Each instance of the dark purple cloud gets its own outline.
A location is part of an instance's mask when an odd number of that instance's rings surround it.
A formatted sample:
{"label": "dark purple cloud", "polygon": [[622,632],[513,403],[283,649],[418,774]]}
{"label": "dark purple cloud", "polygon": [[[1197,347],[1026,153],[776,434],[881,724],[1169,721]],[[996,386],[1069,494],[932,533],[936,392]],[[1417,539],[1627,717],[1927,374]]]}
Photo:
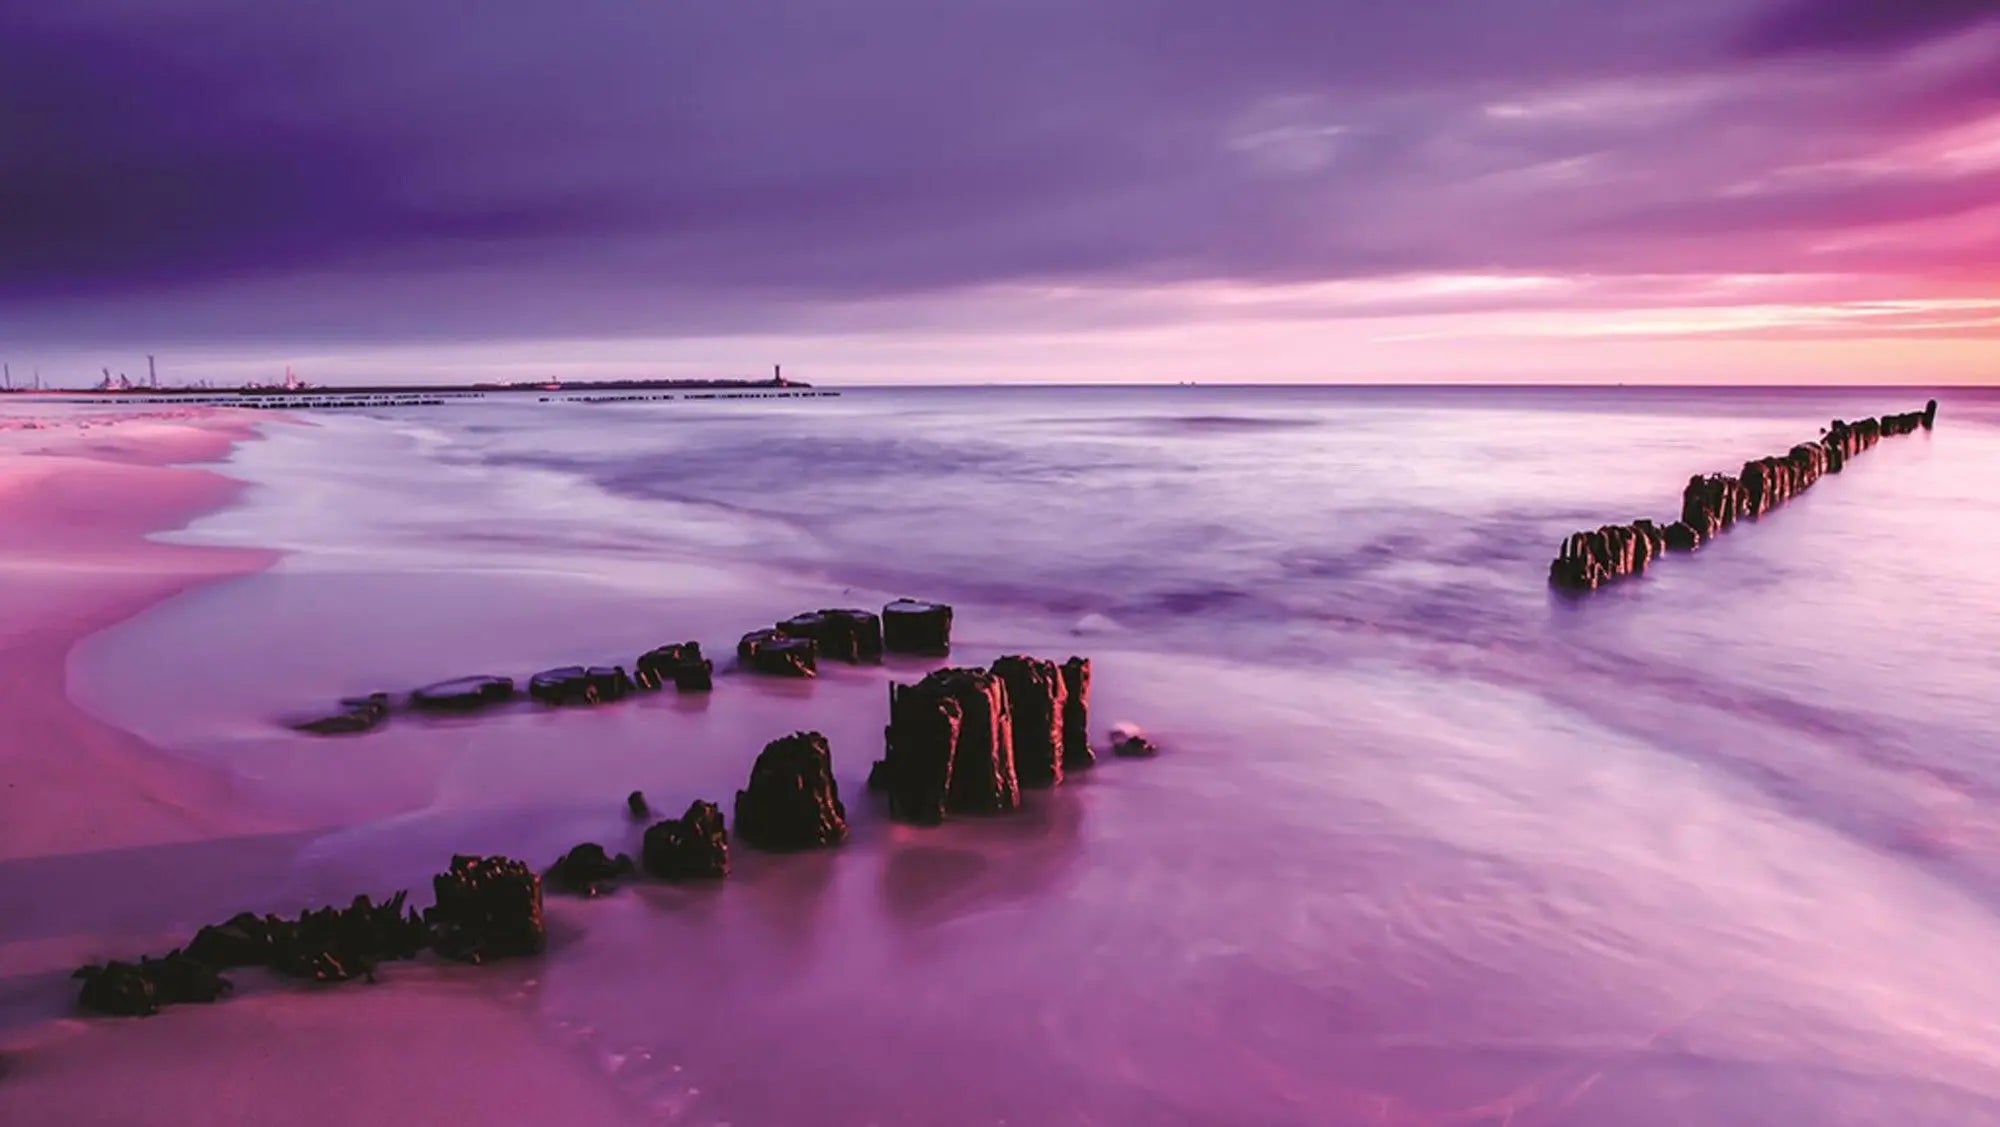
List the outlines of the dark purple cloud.
{"label": "dark purple cloud", "polygon": [[1993,4],[1886,5],[1624,0],[1275,0],[1225,5],[1206,0],[741,0],[719,3],[274,4],[237,0],[0,0],[0,336],[82,343],[140,339],[389,341],[430,337],[680,334],[823,324],[852,303],[1010,285],[1152,286],[1193,282],[1264,284],[1425,272],[1649,273],[1799,269],[1801,239],[1849,224],[1946,218],[1975,206],[1992,170],[1919,166],[1858,178],[1838,170],[1875,152],[2000,109],[2000,54],[1978,43],[1942,62],[1908,65],[1859,50],[1806,66],[1786,53],[1809,47],[1902,44],[1964,31]]}
{"label": "dark purple cloud", "polygon": [[1758,55],[1818,51],[1877,51],[1898,48],[2000,17],[2000,0],[1789,0],[1754,25],[1746,39],[1747,48]]}

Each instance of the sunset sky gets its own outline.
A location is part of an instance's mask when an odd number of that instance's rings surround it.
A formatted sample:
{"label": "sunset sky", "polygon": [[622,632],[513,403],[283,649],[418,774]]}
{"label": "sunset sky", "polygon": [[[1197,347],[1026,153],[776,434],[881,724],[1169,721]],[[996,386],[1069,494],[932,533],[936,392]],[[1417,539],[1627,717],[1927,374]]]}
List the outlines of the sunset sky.
{"label": "sunset sky", "polygon": [[1577,380],[1991,382],[2000,375],[2000,0],[788,0],[272,4],[269,0],[0,0],[0,360],[79,385],[105,366],[138,374],[153,351],[170,378],[267,378],[291,362],[310,381],[758,374],[780,360],[792,376],[825,382]]}

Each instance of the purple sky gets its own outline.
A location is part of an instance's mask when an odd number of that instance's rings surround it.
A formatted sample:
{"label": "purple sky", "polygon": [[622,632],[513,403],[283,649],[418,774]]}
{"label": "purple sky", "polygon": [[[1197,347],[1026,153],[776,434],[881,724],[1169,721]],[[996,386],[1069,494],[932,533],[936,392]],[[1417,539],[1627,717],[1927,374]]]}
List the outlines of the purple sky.
{"label": "purple sky", "polygon": [[2000,354],[2000,0],[1200,0],[903,0],[273,4],[268,0],[0,0],[0,358],[76,381],[103,365],[138,372],[152,350],[182,377],[265,375],[291,361],[316,379],[747,373],[776,360],[819,379],[1993,379]]}

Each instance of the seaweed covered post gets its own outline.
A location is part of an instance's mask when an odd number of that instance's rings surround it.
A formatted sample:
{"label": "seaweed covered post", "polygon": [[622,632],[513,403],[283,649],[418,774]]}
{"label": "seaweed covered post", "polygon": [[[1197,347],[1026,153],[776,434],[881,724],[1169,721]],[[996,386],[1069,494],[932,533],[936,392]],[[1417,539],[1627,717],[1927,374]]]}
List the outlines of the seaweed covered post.
{"label": "seaweed covered post", "polygon": [[696,800],[681,818],[660,821],[647,829],[644,836],[641,864],[648,874],[665,880],[720,879],[729,873],[728,837],[722,812],[715,803]]}
{"label": "seaweed covered post", "polygon": [[406,892],[399,892],[379,905],[366,896],[357,896],[345,910],[329,907],[302,912],[297,921],[269,920],[270,965],[281,974],[323,982],[337,982],[359,977],[371,980],[380,962],[413,958],[428,945],[429,933],[420,917],[405,909]]}
{"label": "seaweed covered post", "polygon": [[105,1014],[145,1016],[168,1004],[213,1002],[232,987],[219,972],[237,967],[266,966],[283,975],[320,982],[337,982],[372,977],[380,962],[413,958],[430,944],[430,932],[423,920],[405,908],[406,894],[401,892],[378,904],[366,896],[357,896],[347,908],[307,909],[294,919],[243,912],[220,924],[203,926],[188,944],[160,958],[141,958],[137,963],[113,962],[79,968],[73,975],[84,983],[77,1002],[84,1009]]}
{"label": "seaweed covered post", "polygon": [[212,966],[177,950],[160,959],[142,958],[136,963],[117,961],[80,967],[71,975],[82,982],[78,998],[79,1007],[89,1011],[112,1016],[151,1016],[168,1004],[213,1002],[233,988]]}
{"label": "seaweed covered post", "polygon": [[432,931],[434,947],[442,957],[476,963],[499,958],[541,954],[546,945],[542,889],[539,877],[526,864],[508,857],[454,855],[450,869],[432,879],[437,903],[424,916]]}
{"label": "seaweed covered post", "polygon": [[563,855],[548,871],[547,876],[552,886],[559,891],[591,897],[599,896],[617,880],[633,870],[632,860],[625,854],[610,855],[601,845],[592,842],[580,844]]}
{"label": "seaweed covered post", "polygon": [[737,792],[734,818],[737,836],[756,848],[777,851],[790,851],[837,845],[847,838],[846,815],[831,768],[830,748],[825,736],[817,732],[797,732],[769,743],[756,759],[747,788]]}

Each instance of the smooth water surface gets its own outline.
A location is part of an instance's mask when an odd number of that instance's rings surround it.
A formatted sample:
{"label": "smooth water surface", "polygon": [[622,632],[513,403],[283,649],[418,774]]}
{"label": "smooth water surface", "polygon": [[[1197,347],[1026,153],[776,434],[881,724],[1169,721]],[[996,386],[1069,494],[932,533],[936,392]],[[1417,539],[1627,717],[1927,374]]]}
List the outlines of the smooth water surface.
{"label": "smooth water surface", "polygon": [[[548,856],[587,835],[628,848],[621,796],[640,785],[666,806],[730,795],[761,742],[798,726],[829,733],[856,839],[836,855],[740,858],[719,890],[648,889],[553,909],[559,949],[511,1004],[602,1073],[635,1117],[694,1123],[1959,1123],[2000,1122],[2000,616],[2000,397],[1946,391],[1936,431],[1887,439],[1777,513],[1586,600],[1551,593],[1546,562],[1573,529],[1674,514],[1686,479],[1811,439],[1828,419],[1919,408],[1927,392],[1227,388],[862,390],[824,401],[487,404],[273,426],[228,468],[259,488],[184,537],[291,549],[275,571],[179,599],[85,646],[72,677],[91,709],[325,821],[266,890],[275,899],[418,881],[454,848]],[[282,733],[271,718],[334,693],[626,655],[689,635],[726,654],[736,634],[781,615],[906,594],[957,604],[961,658],[1086,652],[1098,663],[1097,725],[1143,723],[1168,750],[1157,763],[1107,763],[1011,818],[916,831],[887,823],[860,785],[879,747],[886,681],[921,669],[836,670],[809,687],[726,680],[706,704],[659,698],[587,714],[518,712],[474,723],[411,724],[332,744]]]}

